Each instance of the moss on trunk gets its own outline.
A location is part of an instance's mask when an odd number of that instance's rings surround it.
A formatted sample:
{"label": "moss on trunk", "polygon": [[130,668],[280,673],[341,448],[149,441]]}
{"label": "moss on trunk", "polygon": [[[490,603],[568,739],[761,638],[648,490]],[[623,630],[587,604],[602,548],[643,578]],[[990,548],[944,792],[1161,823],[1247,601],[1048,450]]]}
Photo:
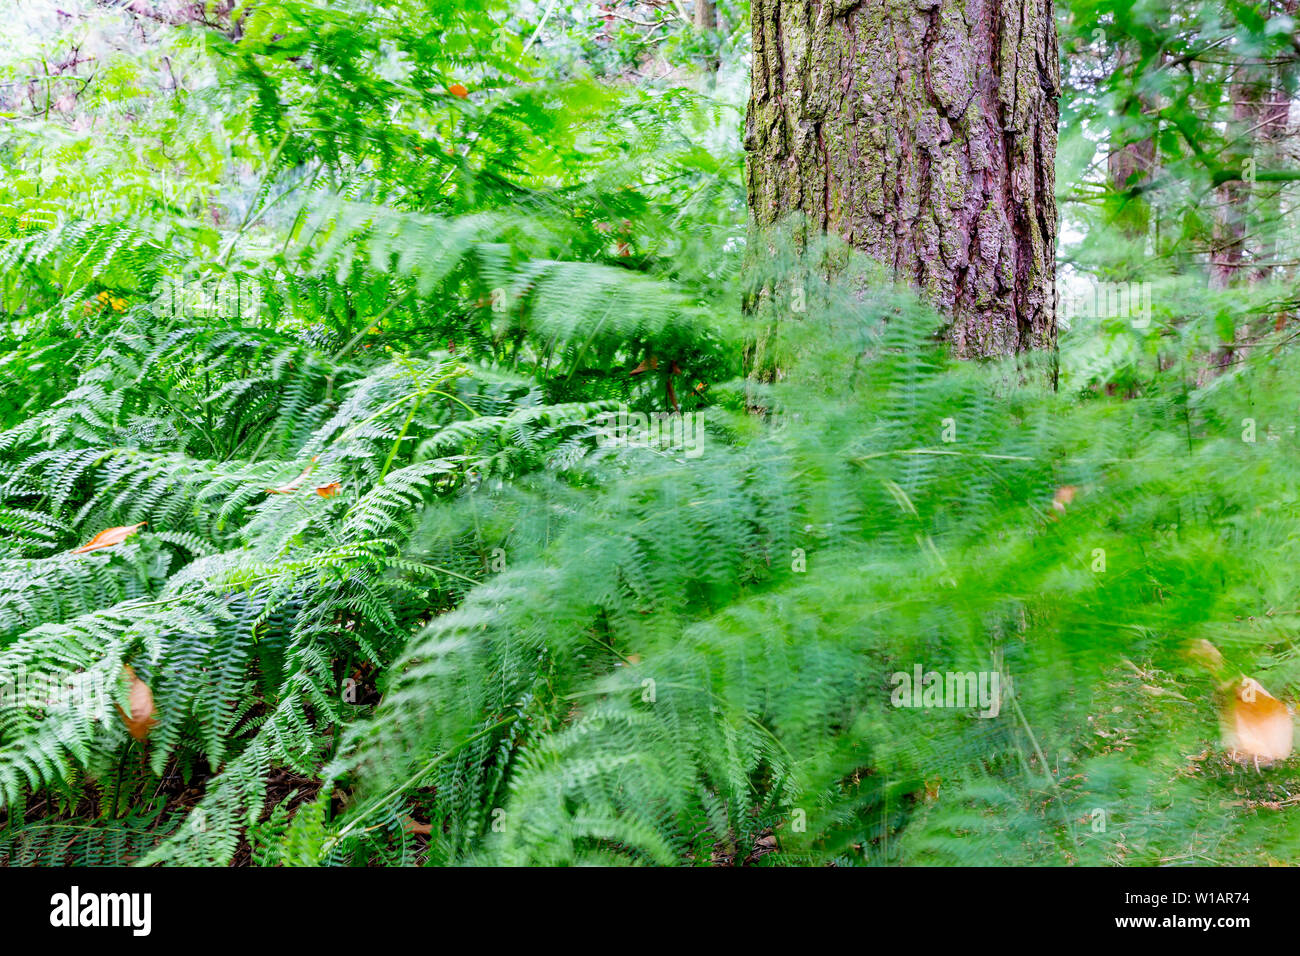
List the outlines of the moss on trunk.
{"label": "moss on trunk", "polygon": [[1059,81],[1057,39],[1049,0],[753,0],[753,82],[745,136],[749,201],[757,225],[770,225],[795,212],[892,268],[894,275],[919,287],[951,321],[948,333],[957,354],[966,357],[995,356],[1055,345],[1053,296],[1056,213],[1054,181]]}

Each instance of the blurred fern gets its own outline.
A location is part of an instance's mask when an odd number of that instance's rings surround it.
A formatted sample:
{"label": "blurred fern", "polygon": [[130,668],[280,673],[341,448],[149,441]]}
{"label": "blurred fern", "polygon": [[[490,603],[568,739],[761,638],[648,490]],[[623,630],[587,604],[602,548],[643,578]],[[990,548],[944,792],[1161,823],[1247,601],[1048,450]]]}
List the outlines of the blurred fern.
{"label": "blurred fern", "polygon": [[[1297,353],[1282,327],[1208,374],[1231,305],[1163,279],[1149,331],[1081,321],[1062,335],[1061,354],[983,368],[950,362],[936,334],[941,319],[835,243],[747,233],[735,95],[597,84],[529,42],[541,28],[499,3],[363,5],[293,0],[150,35],[149,52],[188,65],[192,88],[118,61],[143,164],[71,123],[57,148],[33,119],[0,141],[16,172],[0,189],[0,858],[22,864],[774,864],[1267,862],[1288,857],[1296,839],[1285,792],[1290,764],[1255,772],[1219,752],[1214,679],[1185,650],[1202,637],[1284,699],[1300,694],[1295,573]],[[998,712],[893,706],[891,676],[916,668],[1004,677]],[[695,450],[618,433],[619,414],[698,430]],[[129,708],[127,668],[149,687],[157,713],[145,738],[132,737],[116,709]],[[79,549],[107,527],[136,530],[111,547]],[[164,170],[196,185],[196,196],[169,195]],[[77,116],[114,117],[96,89]],[[797,287],[807,308],[786,310],[780,298]]]}

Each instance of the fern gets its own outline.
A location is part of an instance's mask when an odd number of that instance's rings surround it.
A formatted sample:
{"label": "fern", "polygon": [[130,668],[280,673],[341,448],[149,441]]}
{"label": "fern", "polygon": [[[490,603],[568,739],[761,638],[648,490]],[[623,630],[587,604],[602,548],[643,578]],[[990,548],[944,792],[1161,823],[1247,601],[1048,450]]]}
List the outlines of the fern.
{"label": "fern", "polygon": [[[133,40],[53,137],[33,116],[6,124],[0,203],[0,863],[81,865],[986,864],[1274,862],[1295,842],[1291,816],[1272,811],[1291,765],[1247,772],[1219,752],[1216,679],[1186,651],[1202,639],[1283,698],[1297,694],[1294,390],[1300,371],[1285,325],[1266,328],[1228,365],[1205,367],[1235,309],[1264,313],[1290,301],[1270,285],[1237,302],[1205,299],[1195,278],[1162,278],[1158,321],[1146,332],[1083,321],[1062,333],[1060,354],[985,367],[953,363],[941,345],[942,318],[839,244],[793,225],[761,235],[745,223],[738,91],[605,83],[569,69],[566,46],[506,4],[285,3],[219,9],[183,30],[98,9],[95,27]],[[892,677],[914,669],[999,676],[995,710],[895,706]],[[698,429],[693,448],[618,433],[619,414]],[[129,673],[149,687],[155,710],[140,740],[127,732]],[[586,57],[615,73],[640,54],[612,47]],[[85,550],[105,528],[135,529],[117,544]],[[3,61],[3,92],[36,67]],[[1102,810],[1109,832],[1084,825]]]}

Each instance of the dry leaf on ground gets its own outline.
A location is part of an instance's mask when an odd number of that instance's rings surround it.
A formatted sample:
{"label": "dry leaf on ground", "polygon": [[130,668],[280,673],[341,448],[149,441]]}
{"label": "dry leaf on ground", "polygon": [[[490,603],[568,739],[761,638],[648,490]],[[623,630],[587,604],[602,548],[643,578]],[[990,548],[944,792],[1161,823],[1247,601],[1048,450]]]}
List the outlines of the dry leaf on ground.
{"label": "dry leaf on ground", "polygon": [[1237,759],[1252,759],[1258,762],[1285,759],[1292,752],[1294,731],[1292,716],[1286,704],[1271,695],[1253,678],[1243,677],[1236,685],[1224,715],[1225,745]]}

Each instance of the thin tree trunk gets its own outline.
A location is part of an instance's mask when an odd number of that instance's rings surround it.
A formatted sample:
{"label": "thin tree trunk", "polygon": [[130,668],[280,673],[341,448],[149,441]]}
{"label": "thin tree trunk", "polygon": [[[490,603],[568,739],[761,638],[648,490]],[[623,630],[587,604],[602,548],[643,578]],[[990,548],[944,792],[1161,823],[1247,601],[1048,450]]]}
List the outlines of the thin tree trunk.
{"label": "thin tree trunk", "polygon": [[[1217,191],[1219,203],[1216,215],[1216,229],[1210,279],[1212,288],[1224,289],[1237,281],[1244,261],[1251,183],[1247,181],[1234,181],[1220,186]],[[1239,164],[1255,160],[1256,144],[1261,135],[1265,95],[1269,79],[1267,69],[1259,64],[1246,63],[1239,66],[1237,78],[1229,86],[1229,95],[1232,102],[1232,120],[1228,123],[1229,152]]]}
{"label": "thin tree trunk", "polygon": [[1050,0],[753,0],[753,79],[746,134],[749,203],[757,226],[765,226],[801,212],[811,225],[835,233],[923,291],[951,320],[948,335],[958,356],[998,356],[1055,345],[1053,297],[1056,212],[1054,184],[1059,82],[1058,47]]}
{"label": "thin tree trunk", "polygon": [[[1275,66],[1268,96],[1263,106],[1259,146],[1261,167],[1283,168],[1287,165],[1286,150],[1291,110],[1291,100],[1295,86],[1295,60],[1288,60]],[[1259,218],[1260,245],[1258,259],[1260,263],[1252,275],[1252,281],[1267,281],[1273,277],[1272,261],[1278,256],[1278,237],[1282,216],[1281,198],[1284,184],[1275,184],[1261,190]],[[1282,0],[1281,12],[1294,17],[1300,4],[1300,0]]]}
{"label": "thin tree trunk", "polygon": [[[715,31],[718,27],[718,22],[716,6],[714,0],[695,0],[693,19],[696,31]],[[717,74],[721,64],[717,56],[710,56],[707,61],[706,66],[710,87],[716,82]],[[713,42],[712,37],[709,42]]]}
{"label": "thin tree trunk", "polygon": [[[1156,158],[1155,139],[1153,134],[1134,138],[1131,130],[1121,130],[1119,132],[1120,144],[1112,149],[1107,158],[1109,184],[1112,192],[1122,194],[1153,177]],[[1114,223],[1127,238],[1136,240],[1145,238],[1151,225],[1151,207],[1142,195],[1123,196],[1115,211]],[[1128,44],[1120,47],[1118,67],[1121,71],[1133,65],[1135,58]],[[1150,97],[1136,92],[1132,95],[1144,116],[1153,106]],[[1136,76],[1133,81],[1135,89],[1138,84]]]}

